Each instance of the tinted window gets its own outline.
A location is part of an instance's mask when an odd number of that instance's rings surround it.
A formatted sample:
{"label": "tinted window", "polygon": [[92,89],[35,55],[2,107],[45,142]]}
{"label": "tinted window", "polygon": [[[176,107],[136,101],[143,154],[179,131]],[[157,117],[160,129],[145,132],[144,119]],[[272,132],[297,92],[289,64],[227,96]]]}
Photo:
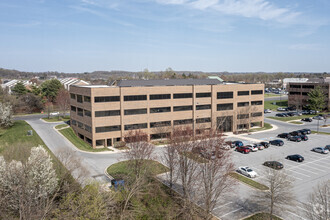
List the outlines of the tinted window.
{"label": "tinted window", "polygon": [[110,110],[108,111],[96,111],[95,113],[95,117],[103,117],[112,116],[116,116],[120,115],[120,110]]}
{"label": "tinted window", "polygon": [[150,95],[150,100],[156,100],[167,99],[171,99],[171,94],[152,94],[154,95]]}
{"label": "tinted window", "polygon": [[238,94],[236,95],[241,96],[245,96],[250,94],[250,92],[248,91],[238,91]]}
{"label": "tinted window", "polygon": [[263,94],[263,90],[252,90],[251,93],[253,95]]}
{"label": "tinted window", "polygon": [[104,96],[100,97],[95,97],[94,100],[96,103],[101,102],[115,102],[120,101],[120,96]]}
{"label": "tinted window", "polygon": [[79,108],[77,108],[77,113],[79,116],[83,116],[83,109]]}
{"label": "tinted window", "polygon": [[82,95],[77,95],[77,102],[82,103],[83,101]]}
{"label": "tinted window", "polygon": [[71,106],[71,111],[77,112],[76,111],[76,107],[75,106]]}
{"label": "tinted window", "polygon": [[173,111],[187,111],[192,110],[192,106],[190,105],[188,106],[175,106],[173,107]]}
{"label": "tinted window", "polygon": [[251,105],[262,105],[263,103],[263,101],[259,100],[261,101],[251,101]]}
{"label": "tinted window", "polygon": [[202,98],[207,97],[211,97],[211,93],[196,93],[196,98]]}
{"label": "tinted window", "polygon": [[197,105],[196,108],[196,110],[202,110],[211,109],[211,105]]}
{"label": "tinted window", "polygon": [[217,111],[232,110],[233,110],[233,103],[229,103],[225,104],[217,104]]}
{"label": "tinted window", "polygon": [[217,95],[217,99],[229,99],[233,98],[233,92],[218,92]]}
{"label": "tinted window", "polygon": [[150,124],[150,128],[161,127],[171,126],[171,121],[161,121],[159,122],[151,122]]}
{"label": "tinted window", "polygon": [[314,89],[314,85],[302,85],[302,88],[305,88]]}
{"label": "tinted window", "polygon": [[125,130],[129,130],[142,129],[147,128],[147,123],[142,123],[140,124],[135,124],[125,125],[124,128]]}
{"label": "tinted window", "polygon": [[301,88],[301,85],[290,85],[290,88]]}
{"label": "tinted window", "polygon": [[91,102],[91,98],[88,96],[84,96],[84,102]]}
{"label": "tinted window", "polygon": [[86,116],[91,117],[91,112],[88,110],[84,110],[85,117]]}
{"label": "tinted window", "polygon": [[92,128],[90,126],[86,125],[85,126],[85,130],[91,133],[92,132]]}
{"label": "tinted window", "polygon": [[121,129],[120,130],[120,125],[115,125],[117,126],[110,126],[98,127],[94,128],[96,129],[96,133],[110,132],[115,131],[120,131]]}
{"label": "tinted window", "polygon": [[298,92],[289,92],[290,95],[300,95],[302,93]]}
{"label": "tinted window", "polygon": [[147,95],[136,95],[132,96],[124,96],[124,101],[138,101],[147,100]]}
{"label": "tinted window", "polygon": [[211,122],[211,118],[198,118],[200,119],[196,119],[196,123],[206,123]]}
{"label": "tinted window", "polygon": [[239,107],[249,106],[249,102],[238,102],[237,105]]}
{"label": "tinted window", "polygon": [[132,115],[143,114],[147,114],[147,109],[145,108],[143,109],[136,109],[124,110],[124,115]]}
{"label": "tinted window", "polygon": [[150,113],[158,113],[167,112],[171,112],[171,107],[160,107],[158,108],[150,108]]}
{"label": "tinted window", "polygon": [[71,99],[76,99],[76,98],[75,94],[71,93],[70,94]]}
{"label": "tinted window", "polygon": [[174,94],[174,99],[188,98],[192,98],[192,93],[177,93],[179,94]]}
{"label": "tinted window", "polygon": [[192,124],[193,123],[193,119],[187,119],[183,120],[174,120],[174,125],[179,125],[188,124]]}
{"label": "tinted window", "polygon": [[244,119],[249,118],[249,114],[238,114],[237,117],[237,119]]}
{"label": "tinted window", "polygon": [[255,113],[251,113],[251,117],[259,117],[263,115],[263,113],[261,112],[253,112]]}

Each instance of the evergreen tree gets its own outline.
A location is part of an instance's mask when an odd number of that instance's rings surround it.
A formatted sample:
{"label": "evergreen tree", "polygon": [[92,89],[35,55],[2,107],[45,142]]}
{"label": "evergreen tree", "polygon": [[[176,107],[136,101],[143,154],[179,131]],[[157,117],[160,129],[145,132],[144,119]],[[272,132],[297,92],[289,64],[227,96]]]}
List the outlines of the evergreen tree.
{"label": "evergreen tree", "polygon": [[12,88],[12,92],[16,95],[18,96],[23,95],[27,93],[27,90],[23,83],[24,82],[19,82]]}
{"label": "evergreen tree", "polygon": [[53,80],[48,80],[43,83],[40,88],[41,88],[41,92],[42,96],[47,98],[50,102],[53,102],[55,99],[58,93],[59,89],[63,87],[59,80],[55,79],[51,79]]}
{"label": "evergreen tree", "polygon": [[309,98],[308,100],[309,104],[309,108],[312,110],[318,111],[322,111],[325,107],[326,101],[325,103],[326,97],[322,90],[320,86],[317,86],[315,89],[311,90],[308,94]]}

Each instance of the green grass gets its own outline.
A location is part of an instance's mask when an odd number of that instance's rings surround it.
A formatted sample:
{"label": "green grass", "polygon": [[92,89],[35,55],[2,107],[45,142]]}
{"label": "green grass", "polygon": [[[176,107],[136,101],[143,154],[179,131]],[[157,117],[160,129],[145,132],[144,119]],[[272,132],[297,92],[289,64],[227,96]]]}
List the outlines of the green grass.
{"label": "green grass", "polygon": [[272,125],[268,123],[264,123],[264,127],[258,128],[250,129],[250,132],[253,132],[267,130],[271,129],[274,127]]}
{"label": "green grass", "polygon": [[70,126],[66,124],[59,124],[61,125],[57,125],[56,124],[55,129],[59,129]]}
{"label": "green grass", "polygon": [[[132,174],[131,172],[132,172],[130,165],[129,166],[129,161],[122,161],[108,167],[107,169],[107,173],[113,177],[116,178],[121,178],[124,176],[128,176]],[[153,176],[163,173],[168,172],[168,168],[156,161],[150,160],[145,160],[145,162],[144,166],[150,168],[150,174]]]}
{"label": "green grass", "polygon": [[190,159],[191,159],[199,163],[207,163],[209,162],[208,159],[204,158],[200,156],[199,155],[199,154],[191,152],[183,152],[185,153],[181,153],[184,155]]}
{"label": "green grass", "polygon": [[[270,215],[267,213],[258,213],[256,214],[255,214],[247,218],[244,218],[244,220],[266,220],[270,219]],[[273,220],[282,220],[282,219],[274,215],[272,217]]]}
{"label": "green grass", "polygon": [[281,95],[278,94],[266,93],[265,92],[264,97],[277,97]]}
{"label": "green grass", "polygon": [[318,131],[320,132],[315,131],[311,131],[312,134],[317,134],[330,135],[330,133],[326,132],[322,132]]}
{"label": "green grass", "polygon": [[298,121],[290,121],[289,123],[300,125],[303,124],[302,122]]}
{"label": "green grass", "polygon": [[83,151],[94,152],[109,151],[109,149],[107,148],[103,148],[93,149],[89,144],[85,142],[77,136],[74,132],[70,126],[69,128],[67,128],[59,130],[59,132],[63,135],[74,145],[79,149]]}
{"label": "green grass", "polygon": [[252,187],[260,190],[266,190],[270,189],[268,187],[253,180],[249,178],[239,174],[235,172],[233,172],[229,173],[230,176],[242,182],[247,184]]}
{"label": "green grass", "polygon": [[[278,107],[288,107],[288,100],[279,101],[275,101],[271,100],[269,101],[264,101],[264,109],[269,109],[275,111],[276,111]],[[276,104],[277,105],[273,105],[274,101]]]}
{"label": "green grass", "polygon": [[266,117],[268,118],[277,120],[286,122],[288,121],[297,120],[301,119],[316,116],[314,115],[302,115],[300,116],[284,117]]}
{"label": "green grass", "polygon": [[42,118],[44,121],[49,122],[57,122],[66,121],[70,120],[70,116],[61,117],[57,117],[58,116],[54,117],[50,117],[49,120],[46,116],[46,118]]}

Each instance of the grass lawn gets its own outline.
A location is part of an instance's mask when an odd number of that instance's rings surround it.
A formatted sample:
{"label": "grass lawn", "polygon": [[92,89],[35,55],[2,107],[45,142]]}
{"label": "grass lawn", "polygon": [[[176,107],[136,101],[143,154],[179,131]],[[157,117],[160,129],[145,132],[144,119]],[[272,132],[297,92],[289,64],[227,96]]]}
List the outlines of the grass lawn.
{"label": "grass lawn", "polygon": [[302,122],[298,121],[291,121],[288,123],[297,124],[299,125],[304,124]]}
{"label": "grass lawn", "polygon": [[[264,109],[269,109],[275,111],[276,111],[278,107],[288,107],[288,100],[279,101],[275,101],[271,100],[272,101],[264,101]],[[273,103],[276,103],[274,106]]]}
{"label": "grass lawn", "polygon": [[327,132],[323,132],[311,131],[312,134],[317,134],[330,135],[330,133]]}
{"label": "grass lawn", "polygon": [[66,124],[59,124],[61,125],[56,125],[55,128],[57,129],[59,129],[70,126]]}
{"label": "grass lawn", "polygon": [[199,163],[208,163],[208,159],[202,157],[195,153],[191,152],[184,152],[183,154],[190,159],[191,159]]}
{"label": "grass lawn", "polygon": [[47,122],[57,122],[66,121],[70,120],[70,116],[60,117],[54,116],[56,117],[51,117],[48,119],[47,117],[43,118],[42,119]]}
{"label": "grass lawn", "polygon": [[303,115],[299,116],[285,117],[266,117],[268,118],[277,120],[286,122],[289,121],[301,119],[316,116],[314,115]]}
{"label": "grass lawn", "polygon": [[266,190],[270,189],[268,187],[253,180],[249,178],[239,174],[235,172],[233,172],[229,173],[230,176],[242,182],[247,184],[252,187],[260,190]]}
{"label": "grass lawn", "polygon": [[268,123],[264,123],[264,127],[258,128],[250,129],[250,133],[251,132],[261,131],[271,129],[274,127],[272,125]]}
{"label": "grass lawn", "polygon": [[67,128],[59,130],[59,132],[63,135],[74,145],[79,149],[83,151],[94,152],[109,151],[109,149],[108,148],[104,148],[94,149],[88,144],[78,137],[74,132],[70,126],[69,128]]}
{"label": "grass lawn", "polygon": [[[270,219],[270,215],[267,213],[258,213],[256,214],[255,214],[249,217],[244,219],[245,220],[266,220]],[[282,219],[274,215],[272,217],[273,220],[282,220]]]}
{"label": "grass lawn", "polygon": [[266,93],[265,92],[264,97],[276,97],[280,96],[280,94]]}

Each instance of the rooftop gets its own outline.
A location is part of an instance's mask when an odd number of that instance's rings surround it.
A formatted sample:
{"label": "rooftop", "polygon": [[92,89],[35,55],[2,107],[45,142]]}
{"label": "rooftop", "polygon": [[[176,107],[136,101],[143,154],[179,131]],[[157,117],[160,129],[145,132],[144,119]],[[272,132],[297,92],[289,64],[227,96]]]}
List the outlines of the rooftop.
{"label": "rooftop", "polygon": [[162,79],[159,80],[157,79],[155,80],[121,80],[117,81],[117,86],[120,87],[136,87],[157,86],[176,86],[195,85],[214,85],[223,84],[222,82],[217,79]]}

